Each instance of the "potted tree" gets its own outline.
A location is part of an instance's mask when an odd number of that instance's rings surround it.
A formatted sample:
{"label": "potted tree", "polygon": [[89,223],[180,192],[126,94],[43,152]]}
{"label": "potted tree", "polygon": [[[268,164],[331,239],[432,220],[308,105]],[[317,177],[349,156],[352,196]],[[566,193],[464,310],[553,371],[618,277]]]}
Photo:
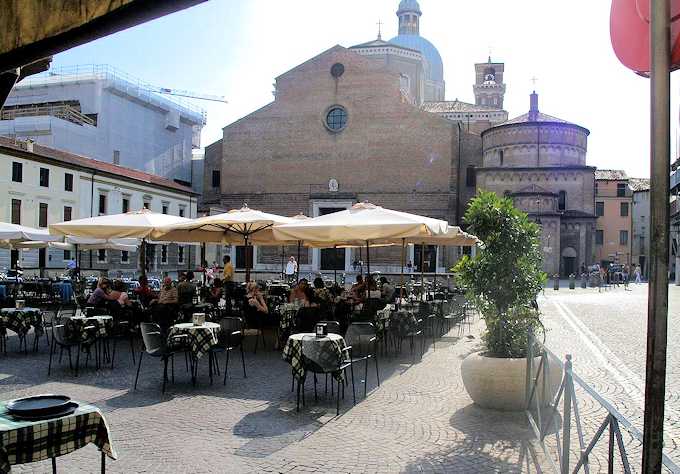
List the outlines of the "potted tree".
{"label": "potted tree", "polygon": [[[467,289],[467,296],[480,313],[486,324],[486,329],[483,335],[485,350],[471,354],[462,363],[462,378],[467,391],[474,402],[483,407],[505,410],[522,410],[526,408],[525,392],[526,380],[526,359],[529,328],[541,335],[543,329],[535,300],[546,281],[546,274],[541,270],[542,258],[540,247],[540,227],[529,219],[527,214],[515,208],[511,199],[501,198],[490,192],[480,192],[471,202],[464,217],[465,225],[485,243],[474,257],[464,256],[453,269],[458,281]],[[554,369],[550,377],[549,389],[553,394],[562,376]]]}

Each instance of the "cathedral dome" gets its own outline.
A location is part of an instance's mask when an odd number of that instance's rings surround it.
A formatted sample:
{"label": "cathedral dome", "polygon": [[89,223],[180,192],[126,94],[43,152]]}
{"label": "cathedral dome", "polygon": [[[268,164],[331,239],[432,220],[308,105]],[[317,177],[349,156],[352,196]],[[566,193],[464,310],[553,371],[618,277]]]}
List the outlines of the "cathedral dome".
{"label": "cathedral dome", "polygon": [[443,82],[443,62],[437,48],[428,40],[418,35],[406,34],[401,34],[389,40],[389,42],[403,47],[419,51],[426,59],[430,66],[430,72],[428,76],[428,79],[439,82]]}

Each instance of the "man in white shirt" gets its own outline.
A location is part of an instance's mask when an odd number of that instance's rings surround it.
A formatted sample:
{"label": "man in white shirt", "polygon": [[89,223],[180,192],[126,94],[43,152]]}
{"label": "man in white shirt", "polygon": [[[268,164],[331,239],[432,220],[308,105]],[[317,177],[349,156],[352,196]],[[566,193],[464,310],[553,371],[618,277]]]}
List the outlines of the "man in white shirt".
{"label": "man in white shirt", "polygon": [[292,283],[294,280],[298,270],[298,264],[294,257],[290,256],[289,260],[286,266],[285,272],[288,283]]}

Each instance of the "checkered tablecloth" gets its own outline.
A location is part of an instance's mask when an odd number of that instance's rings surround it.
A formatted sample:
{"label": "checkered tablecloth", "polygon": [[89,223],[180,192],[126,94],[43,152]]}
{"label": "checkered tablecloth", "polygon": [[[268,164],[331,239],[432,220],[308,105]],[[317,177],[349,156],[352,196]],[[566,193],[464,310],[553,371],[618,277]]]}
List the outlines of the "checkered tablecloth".
{"label": "checkered tablecloth", "polygon": [[[305,371],[303,357],[325,370],[331,370],[337,367],[339,362],[345,359],[343,351],[346,346],[343,336],[335,334],[329,334],[322,338],[317,338],[314,333],[299,333],[290,336],[283,350],[282,355],[283,359],[290,363],[292,368],[293,376],[299,380],[303,377]],[[338,380],[342,380],[344,374],[340,371],[336,371],[333,376]]]}
{"label": "checkered tablecloth", "polygon": [[[100,315],[101,316],[79,317],[73,317],[67,320],[67,331],[76,338],[85,339],[89,337],[106,337],[112,334],[113,330],[114,321],[112,316]],[[87,327],[94,327],[94,330],[88,330]]]}
{"label": "checkered tablecloth", "polygon": [[6,411],[6,402],[0,402],[0,473],[10,473],[12,465],[40,461],[67,454],[87,445],[92,442],[105,454],[114,461],[117,457],[115,450],[111,444],[109,430],[105,419],[97,407],[85,404],[80,404],[76,411],[70,415],[59,418],[37,421],[29,421],[16,419]]}
{"label": "checkered tablecloth", "polygon": [[43,322],[43,314],[38,308],[25,308],[21,309],[9,308],[4,308],[0,310],[0,334],[5,335],[7,328],[24,337],[33,326],[37,334],[42,334],[44,329]]}
{"label": "checkered tablecloth", "polygon": [[219,339],[219,334],[221,329],[219,324],[210,322],[206,322],[200,326],[196,326],[192,323],[182,323],[172,326],[168,334],[168,341],[176,336],[185,334],[189,336],[191,350],[195,358],[200,358],[209,351],[209,349],[217,344]]}

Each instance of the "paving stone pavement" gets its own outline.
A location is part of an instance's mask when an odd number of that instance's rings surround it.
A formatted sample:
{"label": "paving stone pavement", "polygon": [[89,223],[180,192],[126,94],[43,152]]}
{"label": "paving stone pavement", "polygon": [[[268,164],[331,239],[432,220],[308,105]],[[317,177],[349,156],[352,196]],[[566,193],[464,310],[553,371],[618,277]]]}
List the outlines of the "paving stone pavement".
{"label": "paving stone pavement", "polygon": [[[16,338],[11,338],[7,357],[0,355],[0,400],[42,393],[62,393],[101,407],[108,421],[120,460],[107,463],[108,472],[182,473],[235,472],[444,472],[448,473],[537,472],[544,461],[522,413],[505,413],[477,408],[466,395],[460,376],[460,363],[467,354],[479,349],[479,333],[483,323],[478,322],[460,337],[457,328],[428,348],[423,358],[412,358],[406,343],[402,356],[380,358],[382,384],[377,388],[374,371],[369,369],[368,396],[364,399],[360,381],[362,371],[357,369],[357,406],[352,406],[350,389],[341,403],[341,416],[335,417],[335,402],[330,397],[314,402],[311,376],[307,384],[307,406],[296,412],[289,365],[282,360],[279,352],[259,350],[255,356],[250,349],[246,354],[248,378],[243,380],[237,355],[232,361],[226,388],[220,381],[209,386],[206,360],[201,361],[198,387],[192,387],[181,357],[175,362],[176,384],[169,384],[165,395],[160,395],[161,367],[157,359],[145,358],[137,391],[133,391],[134,369],[127,347],[120,349],[115,370],[86,368],[77,379],[70,375],[67,362],[47,378],[48,351],[44,343],[38,354],[16,352]],[[97,472],[99,458],[95,447],[89,446],[57,460],[61,473]],[[15,466],[14,472],[50,472],[49,462]],[[318,385],[323,395],[324,379]]]}
{"label": "paving stone pavement", "polygon": [[[565,354],[572,354],[574,371],[642,432],[643,421],[647,310],[647,284],[632,284],[627,291],[623,286],[600,292],[594,288],[570,290],[563,287],[557,292],[547,288],[539,302],[547,330],[546,339],[548,348],[564,361]],[[680,287],[670,285],[669,290],[668,346],[666,393],[665,453],[679,464],[680,460],[680,349],[676,342],[680,336]],[[593,436],[606,414],[599,403],[583,391],[577,389],[577,398],[586,435]],[[624,442],[629,453],[632,472],[640,472],[641,445],[623,429]],[[597,468],[606,470],[606,462],[608,437],[604,436],[591,460]],[[572,459],[578,459],[577,439],[572,438]]]}

